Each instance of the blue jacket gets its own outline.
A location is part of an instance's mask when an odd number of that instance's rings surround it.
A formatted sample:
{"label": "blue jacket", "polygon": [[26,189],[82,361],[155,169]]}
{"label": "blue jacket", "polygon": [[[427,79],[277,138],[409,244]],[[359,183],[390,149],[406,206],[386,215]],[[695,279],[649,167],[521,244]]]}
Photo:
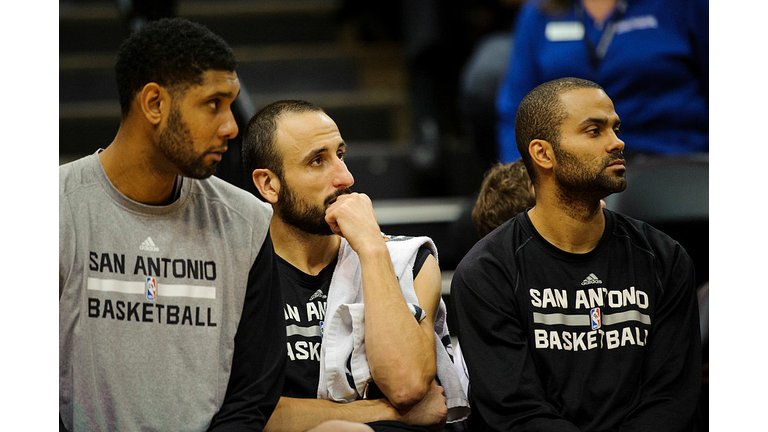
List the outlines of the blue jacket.
{"label": "blue jacket", "polygon": [[586,13],[579,14],[574,6],[560,16],[543,13],[538,7],[540,0],[527,2],[519,14],[511,57],[507,72],[497,95],[499,149],[502,163],[511,162],[520,157],[514,137],[514,122],[518,105],[524,96],[537,85],[558,78],[572,76],[591,80],[601,85],[612,100],[622,121],[622,136],[628,151],[633,150],[656,154],[681,154],[693,152],[708,152],[708,120],[709,0],[629,0],[624,17],[616,22],[617,28],[603,59],[594,67],[590,61],[590,51],[578,30],[582,27],[593,46],[597,46],[603,34],[602,28]]}

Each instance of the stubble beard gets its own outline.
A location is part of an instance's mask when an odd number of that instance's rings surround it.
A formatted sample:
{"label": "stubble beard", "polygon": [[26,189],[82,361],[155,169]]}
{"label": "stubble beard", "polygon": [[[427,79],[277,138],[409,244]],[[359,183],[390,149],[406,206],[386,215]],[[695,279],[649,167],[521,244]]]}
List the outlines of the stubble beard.
{"label": "stubble beard", "polygon": [[557,146],[553,149],[558,162],[554,172],[556,182],[563,198],[572,203],[577,202],[589,203],[597,202],[611,194],[623,191],[626,187],[626,181],[625,172],[608,172],[607,168],[609,164],[624,157],[622,152],[614,152],[608,155],[599,162],[587,166],[579,160],[577,156]]}
{"label": "stubble beard", "polygon": [[339,190],[325,198],[323,206],[312,204],[299,198],[287,184],[288,183],[284,182],[278,194],[278,202],[281,203],[276,210],[277,215],[287,224],[295,228],[308,234],[322,236],[329,236],[334,234],[325,219],[325,213],[330,201],[341,195],[352,192],[348,188]]}
{"label": "stubble beard", "polygon": [[161,132],[155,142],[155,147],[180,171],[183,176],[198,179],[204,179],[209,177],[215,173],[218,162],[208,164],[205,160],[206,153],[198,154],[194,154],[192,138],[188,127],[181,117],[181,112],[176,106],[172,106],[167,122],[166,128]]}

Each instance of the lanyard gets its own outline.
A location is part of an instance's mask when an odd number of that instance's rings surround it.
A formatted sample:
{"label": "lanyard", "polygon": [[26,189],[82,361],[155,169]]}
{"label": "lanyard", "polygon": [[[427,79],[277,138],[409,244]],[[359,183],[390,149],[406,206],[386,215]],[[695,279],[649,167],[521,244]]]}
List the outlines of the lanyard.
{"label": "lanyard", "polygon": [[586,29],[587,28],[585,12],[581,1],[575,1],[575,12],[576,16],[582,23],[585,29],[583,39],[589,58],[593,70],[596,70],[604,57],[615,34],[617,25],[624,17],[627,7],[627,0],[618,0],[611,20],[604,29],[596,48],[588,37]]}

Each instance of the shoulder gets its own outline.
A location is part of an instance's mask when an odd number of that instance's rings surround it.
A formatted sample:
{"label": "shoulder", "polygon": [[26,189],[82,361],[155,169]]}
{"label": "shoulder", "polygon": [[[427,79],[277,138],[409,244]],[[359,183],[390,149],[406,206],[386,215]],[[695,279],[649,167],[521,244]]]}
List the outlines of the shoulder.
{"label": "shoulder", "polygon": [[613,230],[616,237],[625,237],[635,247],[651,255],[659,269],[667,273],[677,266],[683,264],[688,266],[692,266],[692,261],[688,254],[680,243],[660,230],[647,223],[622,214],[606,210],[614,218],[615,222]]}
{"label": "shoulder", "polygon": [[270,205],[261,201],[252,194],[213,176],[203,180],[185,178],[185,181],[190,181],[188,200],[193,207],[193,211],[196,217],[227,226],[227,234],[231,237],[239,237],[243,241],[250,241],[254,258],[258,255],[269,233],[269,226],[273,211]]}
{"label": "shoulder", "polygon": [[470,276],[489,272],[501,272],[513,276],[516,272],[516,256],[524,251],[533,239],[533,235],[527,230],[524,215],[521,214],[510,219],[482,238],[474,245],[457,266],[456,272]]}
{"label": "shoulder", "polygon": [[60,199],[84,185],[95,182],[95,177],[92,172],[94,169],[94,159],[99,157],[93,154],[59,166],[59,195]]}
{"label": "shoulder", "polygon": [[197,196],[208,205],[224,207],[246,219],[256,221],[266,221],[268,223],[272,215],[272,209],[270,205],[260,200],[250,193],[214,176],[201,180],[185,178],[185,181],[191,181],[190,193]]}
{"label": "shoulder", "polygon": [[606,209],[605,213],[612,216],[615,222],[614,231],[617,235],[626,236],[631,240],[639,244],[647,245],[651,248],[666,247],[670,247],[679,243],[663,232],[644,221],[633,218],[629,216]]}
{"label": "shoulder", "polygon": [[432,254],[437,258],[437,248],[434,242],[430,237],[424,236],[415,236],[389,235],[382,233],[385,238],[386,244],[391,254],[394,253],[398,254],[413,255],[417,256],[423,253]]}
{"label": "shoulder", "polygon": [[[674,2],[669,2],[665,0],[647,0],[637,5],[637,14],[643,14],[650,13],[661,21],[659,24],[667,27],[667,29],[685,31],[696,30],[703,25],[706,28],[709,12],[709,0],[682,0]],[[630,8],[627,13],[634,14],[633,9]]]}
{"label": "shoulder", "polygon": [[479,240],[460,262],[457,266],[452,277],[450,290],[452,299],[469,304],[482,303],[492,309],[496,309],[515,302],[521,280],[521,276],[519,263],[521,259],[519,255],[529,253],[530,235],[526,234],[519,217],[515,217],[501,225],[496,229]]}

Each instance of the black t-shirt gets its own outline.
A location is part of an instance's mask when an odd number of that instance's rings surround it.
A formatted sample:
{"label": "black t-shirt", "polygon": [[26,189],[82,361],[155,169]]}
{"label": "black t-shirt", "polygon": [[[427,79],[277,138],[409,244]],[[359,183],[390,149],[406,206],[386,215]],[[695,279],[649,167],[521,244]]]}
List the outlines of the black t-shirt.
{"label": "black t-shirt", "polygon": [[697,312],[692,261],[678,243],[645,223],[605,210],[606,224],[604,235],[594,250],[584,254],[569,254],[548,243],[536,230],[524,211],[479,241],[459,264],[453,277],[451,293],[462,351],[469,371],[472,430],[508,430],[611,431],[619,429],[681,431],[686,429],[697,405],[701,371]]}
{"label": "black t-shirt", "polygon": [[[333,260],[317,275],[309,275],[297,269],[278,256],[278,265],[285,304],[284,312],[286,323],[287,349],[287,360],[285,381],[282,396],[300,398],[316,398],[319,376],[321,338],[321,327],[325,317],[327,302],[327,296],[337,260]],[[431,251],[428,247],[422,247],[417,254],[413,272],[415,278]]]}

